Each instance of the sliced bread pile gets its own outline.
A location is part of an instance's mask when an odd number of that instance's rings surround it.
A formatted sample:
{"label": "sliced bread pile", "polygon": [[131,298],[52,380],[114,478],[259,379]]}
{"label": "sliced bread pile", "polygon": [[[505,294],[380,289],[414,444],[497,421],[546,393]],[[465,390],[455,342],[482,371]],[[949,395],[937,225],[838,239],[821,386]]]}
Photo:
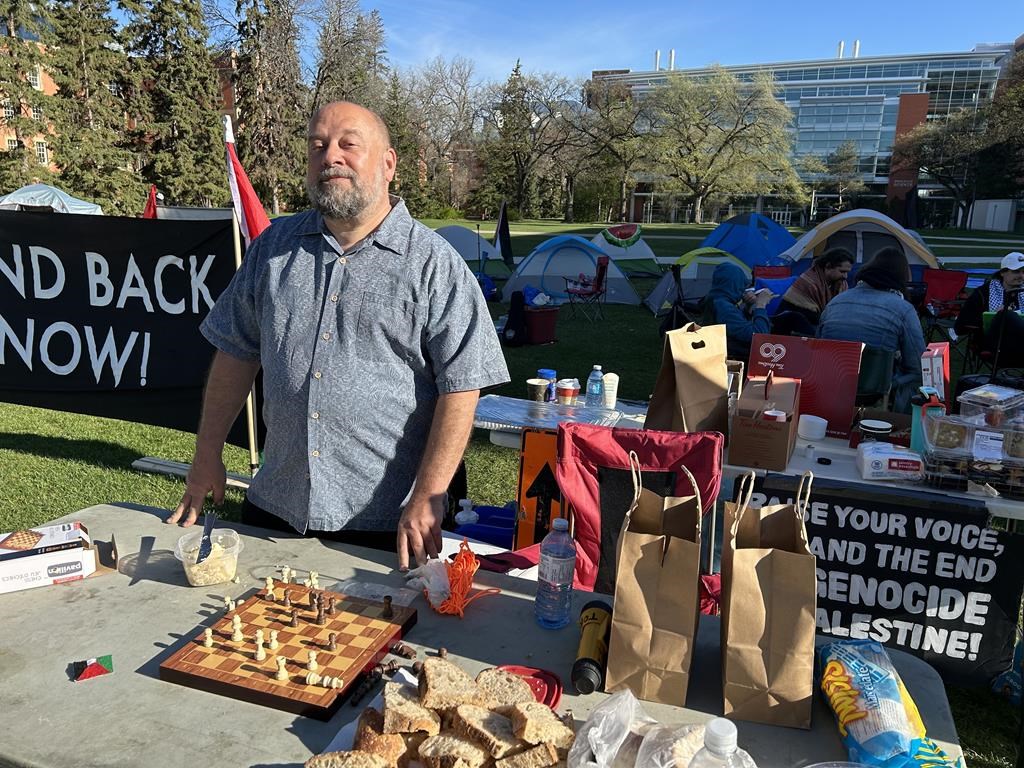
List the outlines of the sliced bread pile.
{"label": "sliced bread pile", "polygon": [[430,658],[424,661],[417,688],[396,683],[385,684],[382,712],[369,707],[359,718],[353,750],[317,755],[306,762],[306,768],[406,768],[417,763],[428,768],[541,768],[562,767],[574,737],[573,729],[544,704],[537,703],[529,686],[522,678],[499,669],[486,669],[473,679],[458,666],[443,658]]}

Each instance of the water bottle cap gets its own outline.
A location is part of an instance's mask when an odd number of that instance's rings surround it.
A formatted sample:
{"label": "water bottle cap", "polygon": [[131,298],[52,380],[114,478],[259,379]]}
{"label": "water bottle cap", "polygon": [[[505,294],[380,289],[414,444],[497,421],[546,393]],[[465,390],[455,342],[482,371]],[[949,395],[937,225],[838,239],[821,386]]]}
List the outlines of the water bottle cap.
{"label": "water bottle cap", "polygon": [[735,724],[724,718],[715,718],[706,724],[704,742],[706,747],[710,750],[717,752],[732,752],[737,748],[738,734]]}
{"label": "water bottle cap", "polygon": [[556,531],[567,531],[569,526],[568,525],[568,520],[565,518],[556,518],[552,524],[552,529]]}
{"label": "water bottle cap", "polygon": [[602,370],[602,366],[600,365],[594,365],[593,368],[593,370],[600,371]]}
{"label": "water bottle cap", "polygon": [[538,369],[537,374],[539,378],[556,379],[557,377],[556,371],[553,369],[542,368],[544,369]]}

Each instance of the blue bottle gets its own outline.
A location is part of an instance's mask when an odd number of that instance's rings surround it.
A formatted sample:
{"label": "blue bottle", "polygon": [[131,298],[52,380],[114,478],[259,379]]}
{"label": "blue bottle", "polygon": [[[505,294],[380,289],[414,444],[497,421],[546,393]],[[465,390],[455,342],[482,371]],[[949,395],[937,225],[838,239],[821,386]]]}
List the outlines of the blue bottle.
{"label": "blue bottle", "polygon": [[594,365],[587,381],[585,403],[586,407],[592,407],[599,408],[603,407],[603,379],[602,366],[598,365]]}
{"label": "blue bottle", "polygon": [[568,520],[564,518],[556,518],[552,524],[552,530],[541,542],[537,592],[535,602],[535,616],[539,625],[548,629],[559,629],[570,623],[571,615],[572,588],[576,556],[575,545],[568,531]]}

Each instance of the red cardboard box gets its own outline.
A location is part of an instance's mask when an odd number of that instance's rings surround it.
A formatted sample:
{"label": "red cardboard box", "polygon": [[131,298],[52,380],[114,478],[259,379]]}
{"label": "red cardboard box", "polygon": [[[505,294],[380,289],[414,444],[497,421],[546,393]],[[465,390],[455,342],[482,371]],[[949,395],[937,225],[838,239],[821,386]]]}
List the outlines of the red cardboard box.
{"label": "red cardboard box", "polygon": [[754,334],[752,343],[747,377],[764,376],[771,370],[778,377],[800,379],[800,412],[818,416],[828,421],[827,435],[848,439],[853,418],[863,343],[765,334]]}
{"label": "red cardboard box", "polygon": [[952,394],[950,388],[950,358],[948,342],[935,342],[928,345],[921,359],[923,385],[934,387],[938,393],[938,399],[947,404],[947,396]]}

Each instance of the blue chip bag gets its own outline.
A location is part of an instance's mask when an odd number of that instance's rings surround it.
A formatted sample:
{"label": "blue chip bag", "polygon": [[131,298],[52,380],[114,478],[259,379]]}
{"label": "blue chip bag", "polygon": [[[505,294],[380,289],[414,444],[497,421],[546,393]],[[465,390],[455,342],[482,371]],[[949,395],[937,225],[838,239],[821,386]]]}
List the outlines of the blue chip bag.
{"label": "blue chip bag", "polygon": [[918,709],[903,684],[884,647],[879,643],[868,640],[842,640],[822,646],[819,650],[820,686],[838,722],[840,735],[852,762],[887,768],[942,768],[959,765],[959,761],[951,760],[936,743],[927,737]]}

